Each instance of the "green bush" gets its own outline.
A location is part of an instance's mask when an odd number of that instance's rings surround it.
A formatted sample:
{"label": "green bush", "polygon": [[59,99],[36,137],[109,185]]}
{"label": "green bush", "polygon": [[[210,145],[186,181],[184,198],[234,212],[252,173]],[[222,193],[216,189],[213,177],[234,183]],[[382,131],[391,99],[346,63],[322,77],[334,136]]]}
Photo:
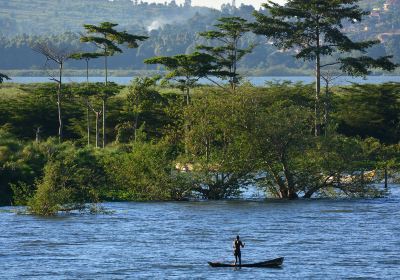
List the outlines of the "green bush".
{"label": "green bush", "polygon": [[29,210],[33,213],[43,215],[53,215],[60,211],[85,210],[88,203],[95,203],[99,201],[99,194],[105,183],[105,176],[103,168],[99,163],[94,151],[90,149],[80,149],[67,142],[62,144],[63,148],[59,153],[54,155],[44,167],[44,175],[37,185],[37,189],[34,196],[29,202]]}
{"label": "green bush", "polygon": [[119,151],[104,155],[104,163],[109,181],[107,190],[104,194],[106,199],[117,200],[175,200],[183,199],[189,192],[190,184],[190,180],[183,175],[173,172],[173,159],[170,155],[170,148],[166,145],[162,143],[154,143],[136,142],[130,152],[123,152]]}

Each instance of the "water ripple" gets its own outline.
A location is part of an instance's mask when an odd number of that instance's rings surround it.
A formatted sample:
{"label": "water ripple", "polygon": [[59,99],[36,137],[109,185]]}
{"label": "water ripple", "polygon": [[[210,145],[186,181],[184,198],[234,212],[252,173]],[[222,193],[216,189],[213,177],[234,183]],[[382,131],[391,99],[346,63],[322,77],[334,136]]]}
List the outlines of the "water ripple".
{"label": "water ripple", "polygon": [[[15,214],[10,207],[0,208],[0,269],[3,279],[208,279],[263,279],[267,278],[282,279],[400,279],[400,252],[399,227],[400,195],[388,198],[372,200],[329,200],[299,201],[242,201],[155,203],[105,203],[105,207],[115,212],[109,215],[76,215],[46,218]],[[280,270],[248,269],[216,269],[208,266],[207,261],[232,261],[231,239],[239,233],[247,244],[242,253],[244,261],[258,261],[281,256],[285,257],[284,267]]]}

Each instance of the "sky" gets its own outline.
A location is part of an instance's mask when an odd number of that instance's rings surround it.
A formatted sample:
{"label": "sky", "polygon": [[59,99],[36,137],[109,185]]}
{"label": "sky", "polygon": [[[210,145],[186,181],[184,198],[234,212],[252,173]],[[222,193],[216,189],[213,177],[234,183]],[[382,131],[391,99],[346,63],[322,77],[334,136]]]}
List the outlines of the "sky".
{"label": "sky", "polygon": [[[231,0],[192,0],[192,6],[206,6],[219,9],[223,3],[230,3],[233,1]],[[248,5],[252,5],[257,8],[259,8],[261,3],[264,3],[268,1],[264,0],[236,0],[236,6],[240,6],[242,3]],[[146,2],[153,2],[160,3],[169,2],[172,0],[143,0]],[[281,4],[285,2],[285,0],[276,0],[274,1]],[[180,4],[184,2],[184,0],[175,0],[177,4]]]}

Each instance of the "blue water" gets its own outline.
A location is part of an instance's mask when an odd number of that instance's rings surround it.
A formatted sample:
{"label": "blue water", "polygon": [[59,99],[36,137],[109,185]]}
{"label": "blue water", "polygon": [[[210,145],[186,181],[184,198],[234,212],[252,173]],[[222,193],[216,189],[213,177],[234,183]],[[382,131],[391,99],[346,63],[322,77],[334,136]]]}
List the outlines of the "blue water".
{"label": "blue water", "polygon": [[[78,214],[46,218],[14,214],[15,208],[7,207],[0,208],[0,279],[268,279],[400,279],[400,192],[397,185],[389,198],[377,199],[337,200],[185,202],[153,203],[105,203],[105,207],[115,213],[100,215]],[[236,234],[240,234],[246,245],[242,252],[243,262],[259,261],[282,256],[286,257],[282,269],[244,268],[240,270],[228,268],[210,268],[206,261],[224,260],[229,262],[233,260],[231,245]]]}
{"label": "blue water", "polygon": [[[359,83],[361,84],[370,83],[374,84],[388,82],[400,82],[400,76],[368,76],[366,79],[362,78],[355,78],[346,76],[336,79],[331,85],[347,85],[351,83]],[[274,81],[287,81],[309,83],[313,83],[315,79],[311,76],[278,76],[274,77],[270,76],[268,77],[251,77],[247,78],[251,83],[257,86],[263,85],[267,82]],[[8,82],[23,83],[29,83],[48,82],[50,81],[48,77],[12,77],[12,80]],[[109,81],[116,82],[116,83],[125,85],[130,83],[130,81],[134,78],[130,77],[109,77]],[[64,82],[86,82],[86,77],[64,77]],[[91,77],[90,80],[92,82],[104,82],[104,77]],[[206,80],[203,80],[202,83],[210,83]]]}

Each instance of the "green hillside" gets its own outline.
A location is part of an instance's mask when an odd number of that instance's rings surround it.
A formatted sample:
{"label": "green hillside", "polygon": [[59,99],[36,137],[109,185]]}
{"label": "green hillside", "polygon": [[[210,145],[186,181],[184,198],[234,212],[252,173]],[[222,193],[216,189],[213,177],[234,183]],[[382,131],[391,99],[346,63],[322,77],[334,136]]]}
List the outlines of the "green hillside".
{"label": "green hillside", "polygon": [[109,21],[118,22],[123,28],[127,28],[131,30],[138,30],[142,29],[147,30],[148,26],[154,25],[154,21],[167,22],[181,21],[191,17],[197,13],[210,13],[211,9],[198,7],[179,7],[175,5],[149,4],[145,3],[134,5],[130,0],[117,0],[112,2],[107,0],[70,0],[66,1],[58,0],[0,0],[0,19],[1,33],[6,36],[10,36],[23,33],[30,34],[39,34],[56,33],[66,31],[79,31],[84,23],[97,23],[103,21]]}

